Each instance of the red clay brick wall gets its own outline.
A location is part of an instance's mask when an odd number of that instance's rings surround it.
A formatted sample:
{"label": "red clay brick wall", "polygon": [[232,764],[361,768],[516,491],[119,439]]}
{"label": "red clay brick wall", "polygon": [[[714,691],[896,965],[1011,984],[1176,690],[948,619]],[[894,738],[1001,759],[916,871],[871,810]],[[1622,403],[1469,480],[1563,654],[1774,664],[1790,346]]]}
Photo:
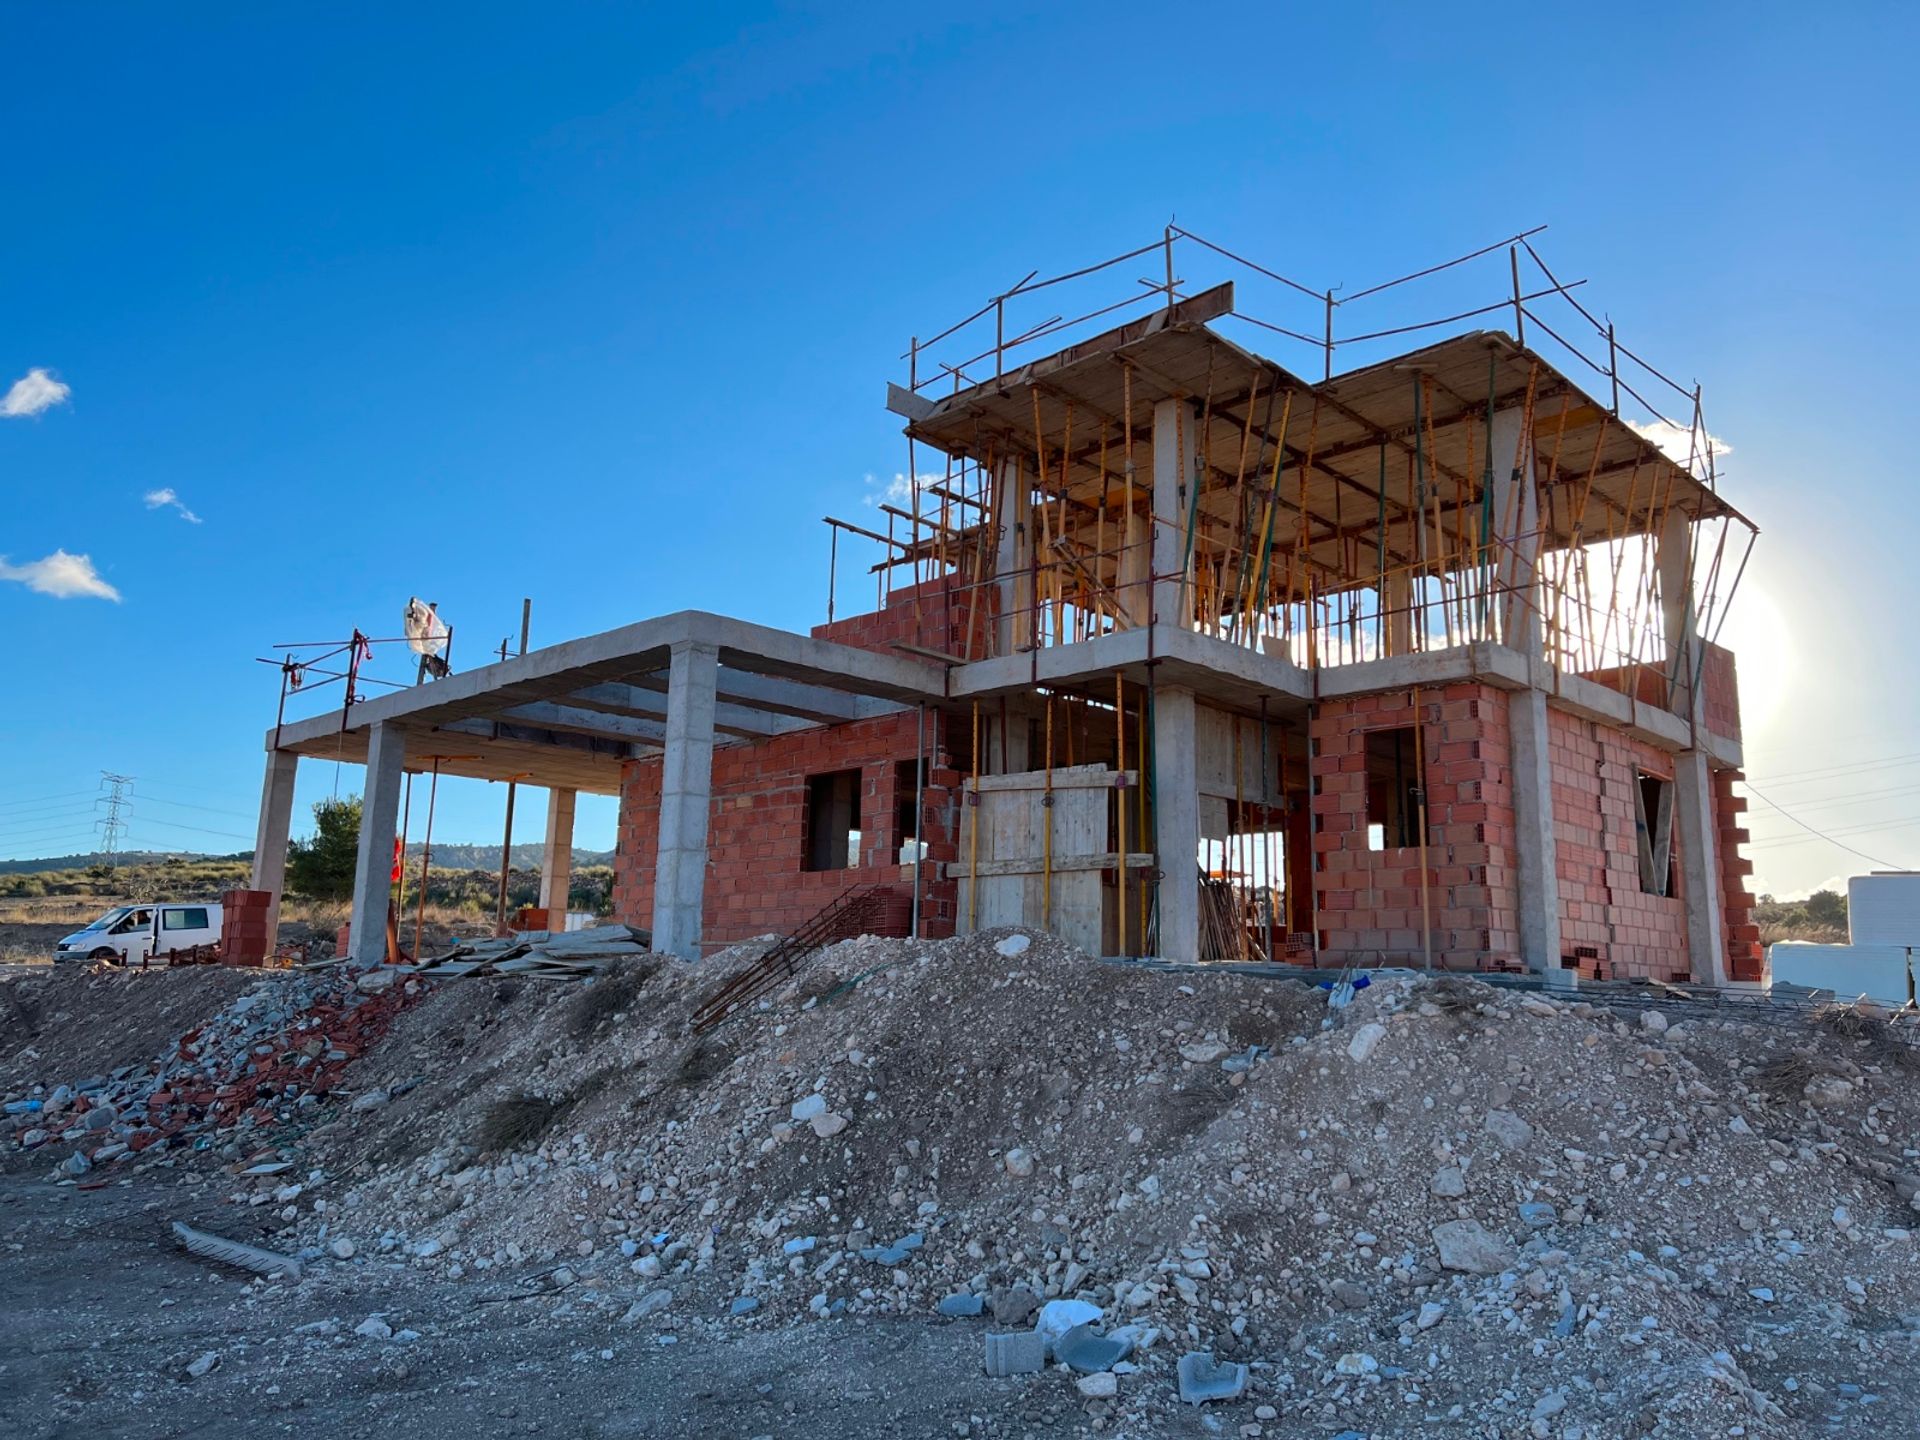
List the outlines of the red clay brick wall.
{"label": "red clay brick wall", "polygon": [[849,616],[811,628],[812,637],[858,648],[893,653],[900,643],[963,658],[969,655],[967,636],[971,611],[975,636],[971,655],[976,658],[987,655],[996,592],[989,586],[970,589],[956,577],[948,576],[892,591],[882,610]]}
{"label": "red clay brick wall", "polygon": [[1750,837],[1742,822],[1748,801],[1734,794],[1732,786],[1744,777],[1739,770],[1720,770],[1713,774],[1714,806],[1729,980],[1760,982],[1765,978],[1765,962],[1759,927],[1753,920],[1754,899],[1746,886],[1754,865],[1740,853]]}
{"label": "red clay brick wall", "polygon": [[[703,936],[710,949],[767,933],[787,933],[855,884],[899,881],[897,762],[913,760],[917,718],[910,712],[842,725],[816,727],[763,741],[715,748]],[[651,924],[657,846],[661,761],[650,757],[624,766],[613,895],[616,918],[643,927]],[[817,872],[804,871],[807,782],[809,776],[858,768],[861,772],[861,855],[853,868]],[[923,835],[930,852],[922,867],[922,932],[933,937],[952,934],[957,883],[936,878],[943,863],[958,858],[954,841],[959,775],[934,763],[922,799]]]}
{"label": "red clay brick wall", "polygon": [[[1507,695],[1489,686],[1468,682],[1422,691],[1420,706],[1429,822],[1427,890],[1434,963],[1457,969],[1519,968]],[[1421,962],[1422,897],[1419,847],[1369,850],[1367,838],[1365,732],[1415,724],[1412,695],[1398,692],[1321,703],[1311,723],[1316,858],[1315,894],[1321,965]]]}
{"label": "red clay brick wall", "polygon": [[1737,740],[1741,735],[1741,719],[1738,695],[1735,659],[1731,651],[1717,645],[1707,644],[1704,651],[1702,675],[1704,720],[1708,730],[1715,734]]}
{"label": "red clay brick wall", "polygon": [[1549,707],[1549,731],[1563,954],[1573,954],[1578,946],[1597,949],[1606,975],[1686,979],[1690,973],[1684,907],[1680,892],[1677,826],[1674,844],[1675,894],[1664,898],[1641,891],[1633,789],[1639,771],[1672,779],[1672,757],[1609,727]]}

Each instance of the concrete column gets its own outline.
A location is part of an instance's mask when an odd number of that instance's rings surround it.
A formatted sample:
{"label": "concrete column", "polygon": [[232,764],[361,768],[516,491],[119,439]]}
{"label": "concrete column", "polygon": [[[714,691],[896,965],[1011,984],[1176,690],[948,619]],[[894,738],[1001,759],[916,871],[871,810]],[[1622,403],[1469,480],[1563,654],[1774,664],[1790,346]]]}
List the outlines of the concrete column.
{"label": "concrete column", "polygon": [[1675,817],[1680,848],[1681,876],[1692,974],[1695,981],[1723,988],[1729,980],[1723,919],[1721,885],[1711,771],[1705,752],[1694,750],[1675,755]]}
{"label": "concrete column", "polygon": [[1560,904],[1546,695],[1542,690],[1530,689],[1513,693],[1509,700],[1510,770],[1514,813],[1518,900],[1517,915],[1521,954],[1529,970],[1553,983],[1571,983],[1571,974],[1562,967]]}
{"label": "concrete column", "polygon": [[269,892],[271,896],[267,909],[267,932],[269,951],[275,945],[283,889],[298,758],[294,751],[268,750],[252,866],[250,889]]}
{"label": "concrete column", "polygon": [[1190,588],[1183,585],[1181,574],[1186,555],[1185,529],[1194,470],[1197,418],[1189,401],[1177,398],[1157,402],[1153,412],[1152,452],[1153,472],[1151,545],[1153,621],[1190,629]]}
{"label": "concrete column", "polygon": [[[577,792],[571,789],[552,788],[549,796],[538,905],[550,911],[559,911],[564,916],[569,891]],[[563,918],[558,926],[552,928],[565,928]]]}
{"label": "concrete column", "polygon": [[654,950],[697,962],[701,953],[718,663],[718,647],[681,641],[671,649],[652,928]]}
{"label": "concrete column", "polygon": [[995,654],[1003,655],[1018,653],[1032,644],[1032,574],[1031,489],[1017,461],[1002,461],[998,481],[1000,496],[995,566],[998,613]]}
{"label": "concrete column", "polygon": [[1385,621],[1385,656],[1401,656],[1413,651],[1412,583],[1410,575],[1403,570],[1387,576],[1381,596]]}
{"label": "concrete column", "polygon": [[1656,540],[1656,567],[1662,607],[1665,673],[1674,680],[1669,700],[1675,713],[1696,721],[1702,716],[1694,682],[1699,658],[1692,593],[1692,521],[1676,507],[1670,512]]}
{"label": "concrete column", "polygon": [[391,723],[375,723],[370,730],[352,906],[350,914],[350,952],[353,963],[364,966],[381,964],[386,956],[386,928],[391,898],[393,851],[402,791],[406,741],[404,733]]}
{"label": "concrete column", "polygon": [[1496,544],[1494,573],[1500,592],[1497,605],[1504,643],[1532,658],[1542,654],[1539,599],[1533,587],[1540,546],[1540,518],[1532,437],[1522,438],[1524,411],[1516,408],[1496,413],[1489,431],[1493,473],[1492,520]]}
{"label": "concrete column", "polygon": [[1157,688],[1154,693],[1152,710],[1156,865],[1161,873],[1158,889],[1159,957],[1193,962],[1198,959],[1199,897],[1198,849],[1200,837],[1195,693],[1185,688]]}

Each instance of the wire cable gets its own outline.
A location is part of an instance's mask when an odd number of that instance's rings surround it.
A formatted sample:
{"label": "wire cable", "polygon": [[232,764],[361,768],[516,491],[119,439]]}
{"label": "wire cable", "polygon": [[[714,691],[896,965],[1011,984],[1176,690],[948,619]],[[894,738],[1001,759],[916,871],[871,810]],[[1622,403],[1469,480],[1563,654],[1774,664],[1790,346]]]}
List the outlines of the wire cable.
{"label": "wire cable", "polygon": [[1801,820],[1752,786],[1750,782],[1742,782],[1748,792],[1810,834],[1854,855],[1878,865],[1897,870],[1903,870],[1909,867],[1877,857],[1851,847]]}

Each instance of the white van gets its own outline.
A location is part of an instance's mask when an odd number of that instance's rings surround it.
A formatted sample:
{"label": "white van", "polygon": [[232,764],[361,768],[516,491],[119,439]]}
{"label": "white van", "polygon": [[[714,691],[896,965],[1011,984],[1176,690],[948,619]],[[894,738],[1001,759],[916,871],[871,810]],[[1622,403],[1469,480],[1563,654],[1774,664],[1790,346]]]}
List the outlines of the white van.
{"label": "white van", "polygon": [[164,902],[114,907],[82,930],[63,939],[56,948],[54,960],[103,960],[121,964],[138,964],[150,957],[163,962],[168,953],[218,943],[221,934],[222,906],[218,903],[179,904]]}

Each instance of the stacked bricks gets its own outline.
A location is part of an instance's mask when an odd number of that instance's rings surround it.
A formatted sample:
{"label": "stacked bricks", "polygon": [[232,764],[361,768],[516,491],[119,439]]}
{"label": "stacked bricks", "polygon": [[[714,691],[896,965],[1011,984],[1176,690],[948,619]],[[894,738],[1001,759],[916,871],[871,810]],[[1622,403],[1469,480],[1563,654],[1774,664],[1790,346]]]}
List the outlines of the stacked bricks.
{"label": "stacked bricks", "polygon": [[1753,918],[1754,900],[1747,887],[1747,878],[1752,872],[1752,862],[1740,854],[1750,835],[1742,822],[1748,801],[1733,793],[1733,786],[1743,778],[1742,772],[1730,769],[1713,772],[1712,781],[1723,916],[1729,980],[1761,983],[1765,977],[1765,962],[1760,930]]}
{"label": "stacked bricks", "polygon": [[222,919],[220,954],[225,963],[246,966],[262,966],[275,947],[275,937],[268,934],[269,915],[273,896],[269,891],[240,889],[227,892],[222,897]]}
{"label": "stacked bricks", "polygon": [[[858,884],[899,883],[911,905],[910,872],[900,865],[899,803],[911,794],[900,768],[915,758],[917,716],[906,712],[845,724],[815,727],[757,742],[721,746],[714,750],[703,922],[703,941],[710,949],[768,933],[788,934],[843,892]],[[624,765],[615,864],[613,911],[622,921],[642,927],[651,925],[662,761],[653,757]],[[958,883],[940,878],[945,864],[957,859],[959,775],[936,755],[928,768],[920,806],[922,839],[929,846],[922,868],[922,933],[936,938],[953,934]],[[808,780],[815,775],[859,770],[861,852],[847,869],[806,871]]]}
{"label": "stacked bricks", "polygon": [[[1433,959],[1436,965],[1464,969],[1519,969],[1513,818],[1506,694],[1482,683],[1464,682],[1421,691],[1418,718],[1424,751],[1428,828],[1426,887]],[[1321,965],[1421,963],[1424,951],[1420,849],[1416,846],[1372,850],[1368,847],[1366,733],[1416,724],[1413,696],[1407,690],[1321,703],[1310,721],[1315,907]]]}
{"label": "stacked bricks", "polygon": [[1642,892],[1639,869],[1635,790],[1641,771],[1672,781],[1673,757],[1609,727],[1549,707],[1548,725],[1563,953],[1592,950],[1613,978],[1687,979],[1690,973],[1684,903],[1679,891],[1678,826],[1674,826],[1674,894],[1663,897]]}
{"label": "stacked bricks", "polygon": [[[892,653],[901,644],[958,658],[983,658],[988,654],[997,592],[990,586],[968,587],[956,577],[949,576],[892,591],[883,609],[847,617],[811,628],[811,637],[857,648]],[[970,616],[974,641],[967,642]]]}

